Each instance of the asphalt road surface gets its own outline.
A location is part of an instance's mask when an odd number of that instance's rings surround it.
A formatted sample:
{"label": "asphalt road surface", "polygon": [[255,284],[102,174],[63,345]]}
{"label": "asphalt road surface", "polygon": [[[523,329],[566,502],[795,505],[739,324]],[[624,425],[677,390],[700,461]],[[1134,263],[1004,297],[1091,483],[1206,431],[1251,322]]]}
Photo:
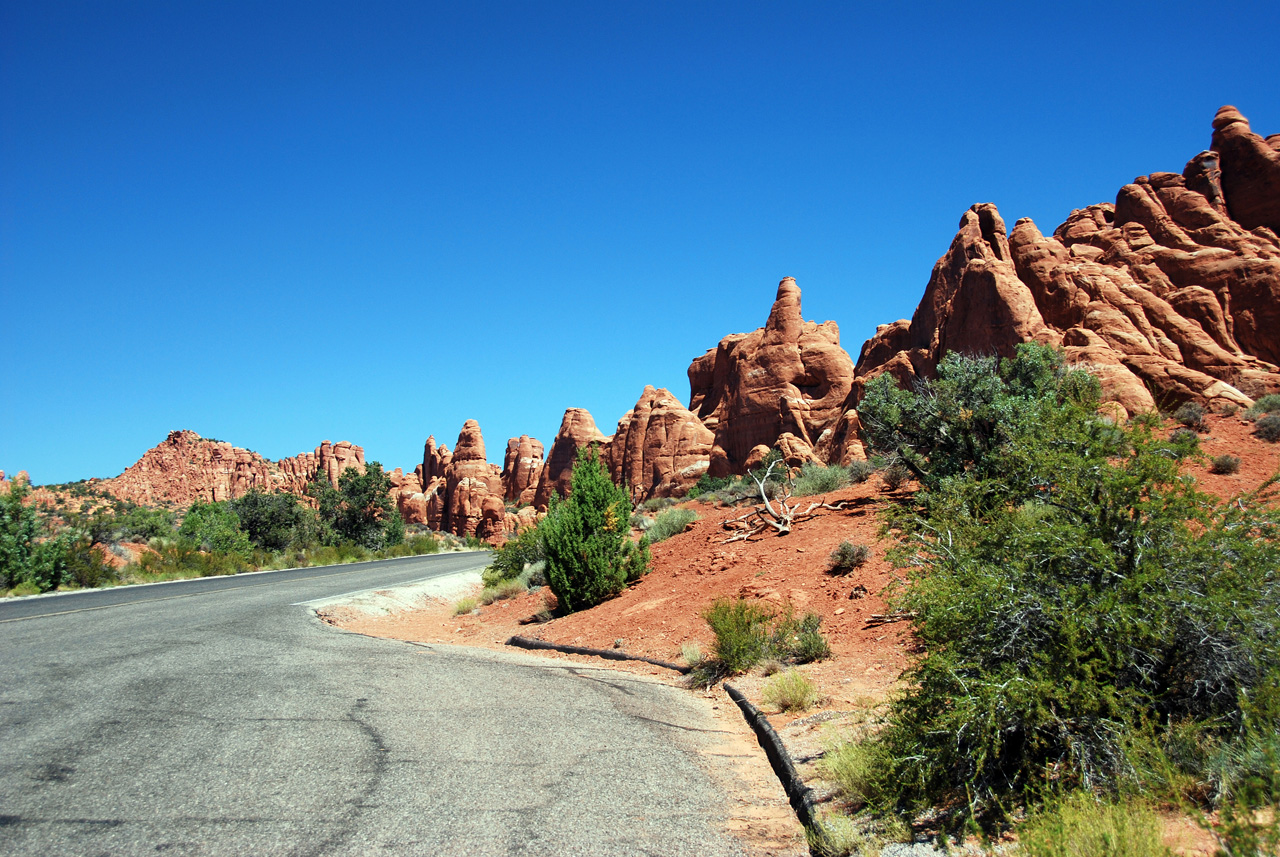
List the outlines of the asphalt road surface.
{"label": "asphalt road surface", "polygon": [[725,800],[698,762],[698,749],[716,727],[686,693],[640,677],[519,654],[401,643],[340,632],[319,622],[303,603],[358,590],[387,587],[484,566],[488,554],[468,553],[210,579],[20,600],[0,604],[0,855],[242,854],[246,855],[737,854],[740,846],[721,832]]}

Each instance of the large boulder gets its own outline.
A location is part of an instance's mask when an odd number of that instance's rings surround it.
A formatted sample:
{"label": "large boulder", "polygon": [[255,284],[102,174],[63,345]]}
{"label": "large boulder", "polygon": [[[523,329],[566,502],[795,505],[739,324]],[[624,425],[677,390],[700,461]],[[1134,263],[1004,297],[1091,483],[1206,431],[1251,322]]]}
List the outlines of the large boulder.
{"label": "large boulder", "polygon": [[634,503],[654,497],[682,496],[708,471],[714,434],[667,389],[646,386],[636,406],[621,419],[609,447],[608,460],[611,477],[615,484],[627,486]]}
{"label": "large boulder", "polygon": [[781,280],[766,325],[752,333],[727,336],[716,347],[693,361],[688,371],[691,393],[689,409],[714,435],[708,470],[713,477],[744,472],[746,459],[756,445],[773,446],[785,432],[812,449],[827,430],[832,429],[844,413],[854,377],[853,361],[839,345],[839,330],[835,322],[816,323],[802,319],[800,291],[793,277]]}
{"label": "large boulder", "polygon": [[581,408],[570,408],[566,411],[539,478],[534,500],[535,507],[541,511],[547,511],[553,493],[567,496],[571,483],[573,467],[579,450],[595,444],[601,445],[602,457],[607,461],[607,445],[611,440],[600,432],[589,412]]}

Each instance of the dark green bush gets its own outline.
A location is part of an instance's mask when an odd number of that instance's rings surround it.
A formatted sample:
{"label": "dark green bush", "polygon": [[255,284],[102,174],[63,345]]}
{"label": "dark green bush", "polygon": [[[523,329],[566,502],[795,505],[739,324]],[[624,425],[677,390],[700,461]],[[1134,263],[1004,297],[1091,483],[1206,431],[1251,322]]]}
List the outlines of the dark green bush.
{"label": "dark green bush", "polygon": [[239,527],[239,520],[231,506],[225,502],[204,503],[196,501],[187,511],[177,533],[180,537],[193,543],[204,551],[234,554],[247,560],[253,551],[248,537]]}
{"label": "dark green bush", "polygon": [[715,636],[713,654],[728,675],[738,674],[749,669],[765,657],[769,642],[769,627],[774,613],[761,604],[739,599],[718,599],[702,614]]}
{"label": "dark green bush", "polygon": [[374,461],[367,465],[363,474],[353,467],[343,471],[335,490],[321,474],[307,486],[307,494],[317,500],[320,525],[319,539],[324,543],[331,545],[347,541],[375,551],[400,543],[404,536],[404,522],[389,496],[391,485],[389,476],[385,474],[379,462]]}
{"label": "dark green bush", "polygon": [[315,534],[314,513],[310,509],[302,505],[294,494],[278,493],[269,494],[253,490],[229,503],[237,517],[240,527],[255,546],[267,551],[279,551],[291,547],[306,547]]}
{"label": "dark green bush", "polygon": [[1174,412],[1174,419],[1184,426],[1198,432],[1208,431],[1205,408],[1194,402],[1185,402]]}
{"label": "dark green bush", "polygon": [[629,520],[633,509],[627,491],[613,484],[593,448],[580,451],[574,468],[569,497],[553,497],[547,516],[536,528],[541,532],[549,584],[562,611],[571,612],[589,608],[620,593],[627,583],[638,579],[647,571],[650,558],[647,539],[642,538],[638,545],[630,541]]}
{"label": "dark green bush", "polygon": [[[945,397],[926,385],[916,393],[883,394],[871,420],[877,436],[912,457],[927,490],[916,496],[914,508],[891,509],[889,524],[903,536],[892,558],[911,571],[892,607],[910,613],[920,654],[907,673],[908,689],[892,706],[887,727],[874,739],[890,770],[877,779],[890,789],[887,799],[901,809],[930,804],[979,813],[1010,801],[1065,789],[1116,790],[1142,776],[1134,754],[1142,736],[1186,723],[1220,747],[1230,747],[1249,731],[1273,735],[1280,724],[1280,636],[1274,632],[1280,609],[1280,517],[1271,492],[1224,503],[1202,493],[1179,472],[1178,442],[1160,440],[1146,421],[1123,429],[1099,419],[1088,397],[1062,394],[1063,373],[991,372],[991,361],[948,358]],[[933,425],[936,440],[884,418],[886,402]],[[994,423],[979,425],[974,442],[959,440],[980,414],[1000,415]]]}
{"label": "dark green bush", "polygon": [[1255,427],[1255,435],[1266,442],[1275,442],[1280,440],[1280,414],[1267,414],[1256,420]]}
{"label": "dark green bush", "polygon": [[870,549],[867,545],[853,543],[844,539],[829,556],[829,568],[833,573],[842,574],[847,574],[864,565],[870,556]]}
{"label": "dark green bush", "polygon": [[493,587],[503,581],[514,580],[520,577],[527,567],[544,560],[545,552],[540,531],[538,527],[524,529],[494,552],[492,562],[484,571],[482,575],[483,582],[486,587]]}

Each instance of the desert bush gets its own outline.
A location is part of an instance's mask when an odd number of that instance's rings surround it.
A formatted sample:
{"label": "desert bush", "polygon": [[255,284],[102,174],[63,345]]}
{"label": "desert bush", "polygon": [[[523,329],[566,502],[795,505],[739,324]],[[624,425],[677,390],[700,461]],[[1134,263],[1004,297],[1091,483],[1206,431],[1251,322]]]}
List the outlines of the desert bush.
{"label": "desert bush", "polygon": [[646,512],[655,512],[669,507],[675,504],[675,499],[670,497],[655,497],[644,501],[639,508]]}
{"label": "desert bush", "polygon": [[695,667],[703,661],[703,654],[700,646],[696,641],[682,642],[681,649],[681,657],[688,666]]}
{"label": "desert bush", "polygon": [[1268,394],[1257,399],[1254,404],[1244,411],[1243,418],[1250,420],[1255,420],[1262,415],[1280,413],[1280,394]]}
{"label": "desert bush", "polygon": [[698,519],[698,515],[691,509],[677,508],[670,508],[661,512],[647,531],[650,542],[657,543],[684,531],[691,524]]}
{"label": "desert bush", "polygon": [[239,520],[233,508],[226,502],[203,503],[198,501],[189,506],[178,532],[179,537],[195,544],[203,551],[233,554],[247,560],[253,551],[248,536],[239,528]]}
{"label": "desert bush", "polygon": [[633,510],[626,490],[614,485],[602,466],[595,447],[580,451],[574,469],[568,498],[553,497],[549,513],[537,528],[542,534],[548,581],[562,611],[571,612],[591,607],[620,593],[627,583],[639,579],[647,570],[650,559],[647,538],[642,538],[638,545],[630,541],[628,521]]}
{"label": "desert bush", "polygon": [[806,462],[801,468],[801,472],[794,478],[792,491],[794,496],[807,496],[828,493],[847,486],[850,480],[849,468],[837,466],[828,466],[815,462]]}
{"label": "desert bush", "polygon": [[1233,474],[1238,472],[1241,461],[1239,457],[1228,454],[1212,457],[1209,469],[1213,474],[1226,475]]}
{"label": "desert bush", "polygon": [[1199,448],[1199,436],[1195,430],[1180,426],[1171,432],[1169,438],[1172,449],[1178,457],[1185,457]]}
{"label": "desert bush", "polygon": [[1182,425],[1198,432],[1208,431],[1205,409],[1199,404],[1194,402],[1185,402],[1174,413],[1174,419]]}
{"label": "desert bush", "polygon": [[[887,426],[885,405],[866,408],[865,421],[915,459],[926,488],[909,506],[889,509],[887,524],[902,535],[890,558],[908,570],[908,582],[890,606],[909,615],[921,653],[905,675],[907,691],[891,705],[887,726],[873,740],[888,769],[881,776],[896,807],[951,804],[979,814],[1011,799],[1074,788],[1116,793],[1137,777],[1132,749],[1145,729],[1186,722],[1221,747],[1235,746],[1245,730],[1274,733],[1280,725],[1280,638],[1273,629],[1280,606],[1280,519],[1272,482],[1255,494],[1227,504],[1201,492],[1179,472],[1178,443],[1160,439],[1147,421],[1122,428],[1102,422],[1085,396],[1064,395],[1059,386],[1070,374],[992,372],[990,360],[947,358],[949,388],[878,394],[881,400],[933,424],[941,434],[935,443],[901,423]],[[968,452],[955,438],[982,413],[1002,415],[992,426],[980,426]]]}
{"label": "desert bush", "polygon": [[900,462],[894,462],[884,469],[881,473],[881,477],[885,488],[891,491],[896,491],[911,478],[911,472],[905,465]]}
{"label": "desert bush", "polygon": [[482,579],[485,586],[492,586],[503,580],[513,580],[519,578],[528,566],[544,559],[544,548],[541,534],[538,527],[531,527],[520,531],[516,536],[494,551],[492,561],[482,574]]}
{"label": "desert bush", "polygon": [[400,543],[404,536],[404,522],[389,496],[391,486],[390,479],[377,461],[368,463],[363,473],[352,467],[340,474],[338,488],[334,489],[321,474],[309,484],[305,492],[317,502],[320,525],[319,536],[322,542],[329,545],[345,542],[357,544],[374,551]]}
{"label": "desert bush", "polygon": [[415,534],[400,543],[379,551],[378,555],[383,558],[389,558],[415,556],[438,553],[441,548],[440,541],[430,534]]}
{"label": "desert bush", "polygon": [[314,518],[314,513],[308,508],[301,505],[295,495],[287,493],[269,494],[254,490],[229,502],[230,508],[235,513],[240,528],[257,548],[272,551],[279,551],[294,546],[305,547],[308,543],[307,536],[314,536],[315,526],[307,527],[308,518]]}
{"label": "desert bush", "polygon": [[1280,440],[1280,414],[1271,414],[1269,413],[1257,419],[1255,426],[1255,435],[1261,439],[1268,442],[1275,442]]}
{"label": "desert bush", "polygon": [[643,532],[647,532],[653,524],[655,519],[647,516],[639,512],[634,512],[629,521],[630,528]]}
{"label": "desert bush", "polygon": [[802,664],[824,659],[831,656],[829,645],[820,632],[821,617],[814,613],[807,613],[797,620],[789,606],[778,619],[769,636],[768,654],[788,663]]}
{"label": "desert bush", "polygon": [[777,709],[781,712],[808,710],[819,701],[820,695],[817,689],[807,677],[795,669],[789,669],[773,676],[765,683],[762,693],[762,700],[766,705]]}
{"label": "desert bush", "polygon": [[703,614],[714,635],[713,658],[706,663],[704,671],[709,678],[742,673],[769,657],[793,664],[805,663],[831,656],[830,649],[819,629],[821,617],[810,612],[798,620],[790,608],[779,615],[764,605],[741,599],[718,599]]}
{"label": "desert bush", "polygon": [[702,614],[716,637],[712,652],[728,674],[738,674],[749,669],[761,660],[767,652],[769,639],[769,625],[773,617],[772,611],[759,604],[739,599],[718,599]]}
{"label": "desert bush", "polygon": [[853,543],[844,539],[832,552],[829,557],[829,568],[833,573],[847,574],[864,565],[870,556],[870,549],[867,545]]}
{"label": "desert bush", "polygon": [[878,742],[853,740],[840,743],[826,752],[819,763],[818,768],[823,777],[833,783],[841,797],[854,807],[882,804],[887,796],[893,796],[894,788],[887,775],[893,768],[893,760],[889,757],[886,747]]}
{"label": "desert bush", "polygon": [[1019,828],[1019,853],[1034,857],[1170,857],[1171,853],[1163,843],[1160,821],[1153,811],[1139,803],[1101,801],[1088,793],[1076,792],[1063,799],[1049,804],[1029,818]]}
{"label": "desert bush", "polygon": [[144,552],[136,564],[125,568],[124,576],[142,580],[160,580],[229,575],[252,569],[246,557],[240,553],[202,550],[198,544],[180,537],[175,539],[157,540],[152,543],[152,551]]}
{"label": "desert bush", "polygon": [[487,605],[497,601],[519,597],[527,592],[528,588],[521,579],[505,580],[493,586],[486,586],[482,591],[480,597],[481,603]]}
{"label": "desert bush", "polygon": [[852,483],[859,484],[866,482],[875,471],[874,465],[868,461],[853,461],[848,468],[849,479]]}
{"label": "desert bush", "polygon": [[466,596],[456,601],[452,612],[456,616],[466,615],[474,611],[478,605],[477,598],[470,596]]}

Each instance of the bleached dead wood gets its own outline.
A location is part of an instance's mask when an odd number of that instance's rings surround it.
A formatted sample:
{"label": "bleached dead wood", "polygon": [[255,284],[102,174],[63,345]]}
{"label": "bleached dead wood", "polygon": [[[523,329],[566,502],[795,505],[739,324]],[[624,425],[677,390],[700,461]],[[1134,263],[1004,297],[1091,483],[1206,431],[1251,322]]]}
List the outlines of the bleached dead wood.
{"label": "bleached dead wood", "polygon": [[767,487],[770,476],[778,465],[787,466],[780,460],[770,462],[762,476],[747,473],[756,484],[761,498],[761,503],[744,515],[724,522],[723,529],[738,531],[722,543],[726,544],[737,541],[745,540],[772,529],[777,535],[789,534],[793,526],[811,517],[818,509],[839,510],[845,507],[844,500],[834,504],[827,504],[824,499],[811,503],[801,512],[802,502],[791,502],[794,483],[789,473],[780,497],[770,497]]}

